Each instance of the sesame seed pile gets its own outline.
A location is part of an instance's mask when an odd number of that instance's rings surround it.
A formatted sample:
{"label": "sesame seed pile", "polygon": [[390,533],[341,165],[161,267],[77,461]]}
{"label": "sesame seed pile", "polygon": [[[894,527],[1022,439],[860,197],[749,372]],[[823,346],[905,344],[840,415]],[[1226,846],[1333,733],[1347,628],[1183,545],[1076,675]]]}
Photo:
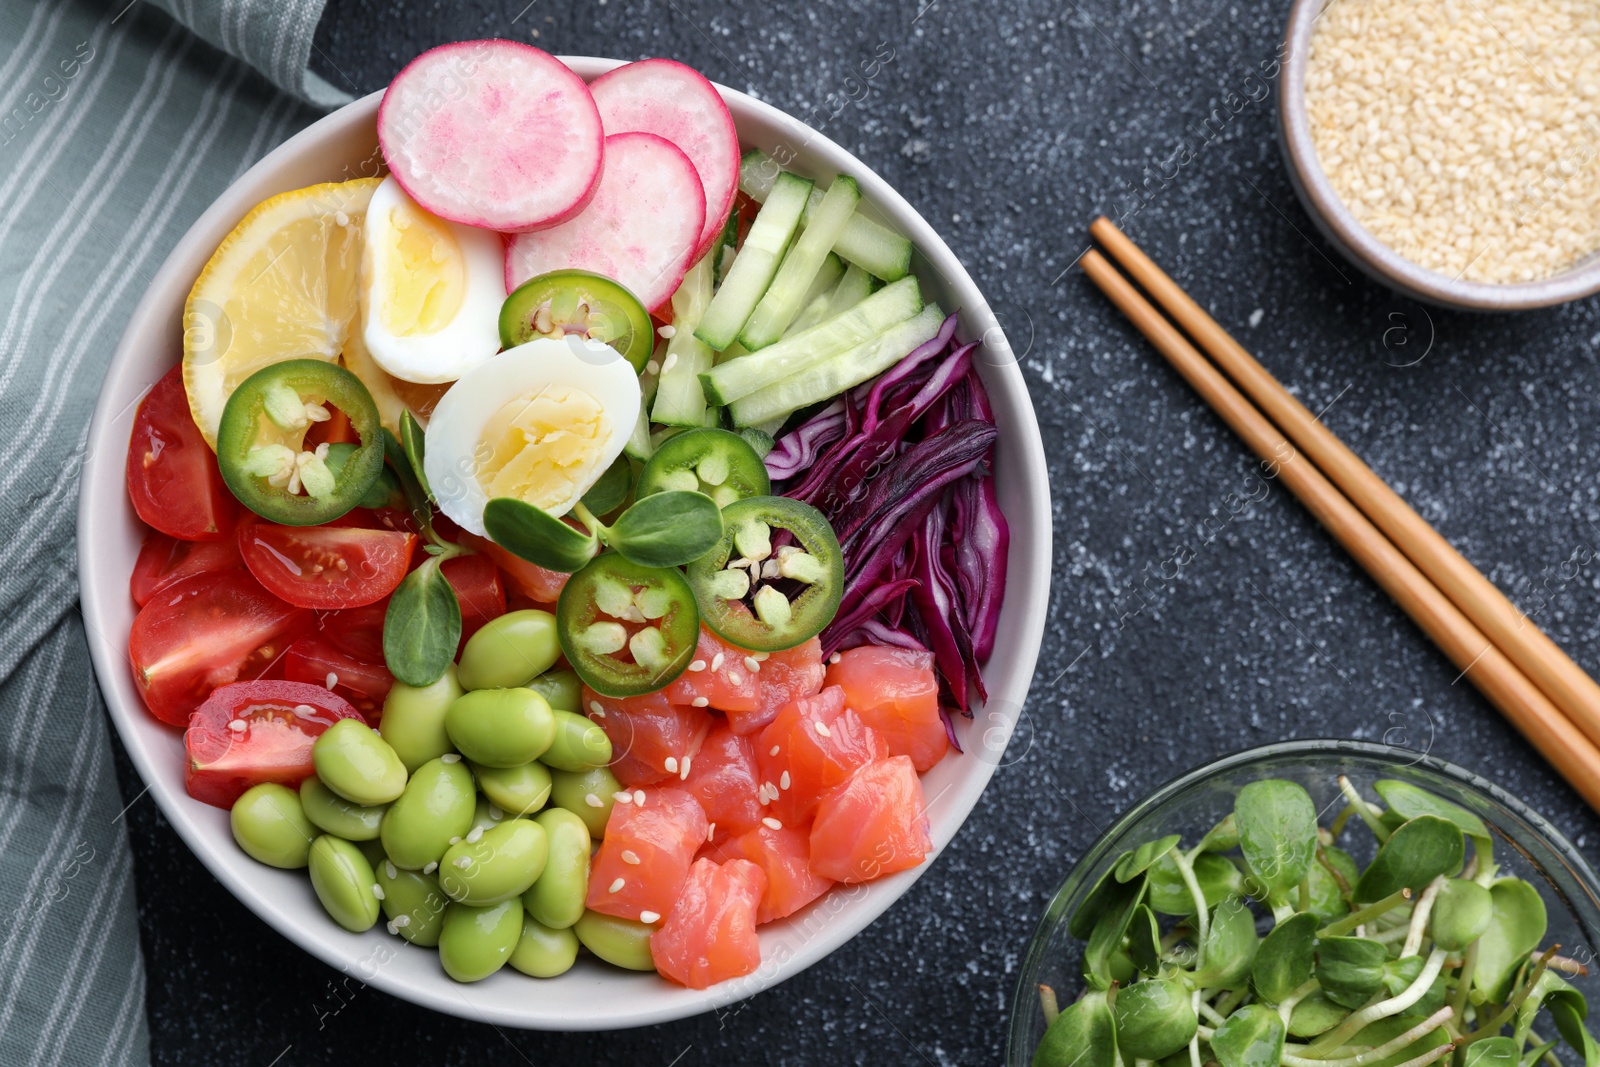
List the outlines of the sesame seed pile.
{"label": "sesame seed pile", "polygon": [[1415,263],[1451,277],[1491,283],[1531,282],[1560,272],[1600,249],[1600,2],[1588,0],[1332,0],[1313,32],[1305,85],[1309,120],[1320,161],[1336,192],[1372,235]]}

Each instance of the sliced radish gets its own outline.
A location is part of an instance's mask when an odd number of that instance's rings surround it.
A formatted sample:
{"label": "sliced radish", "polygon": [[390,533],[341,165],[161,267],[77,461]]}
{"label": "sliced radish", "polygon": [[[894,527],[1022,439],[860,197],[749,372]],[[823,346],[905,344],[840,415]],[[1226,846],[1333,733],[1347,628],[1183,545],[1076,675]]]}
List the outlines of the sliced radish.
{"label": "sliced radish", "polygon": [[741,154],[737,132],[730,111],[711,82],[694,69],[673,60],[655,58],[627,64],[596,78],[589,86],[608,136],[626,132],[650,132],[671,141],[690,158],[703,184],[706,204],[705,221],[694,257],[695,261],[709,251],[724,225],[736,197]]}
{"label": "sliced radish", "polygon": [[521,233],[508,242],[505,274],[508,293],[533,276],[559,269],[578,268],[600,273],[623,284],[652,312],[667,302],[694,261],[705,217],[703,189],[696,169],[684,153],[664,138],[648,133],[627,133],[606,137],[604,172],[592,202],[572,221],[534,233]]}
{"label": "sliced radish", "polygon": [[396,76],[385,93],[376,122],[380,146],[393,176],[416,202],[434,214],[459,223],[508,232],[526,232],[558,225],[578,215],[594,195],[602,168],[604,134],[598,111],[584,81],[554,57],[531,46],[504,40],[482,40],[442,45],[419,55]]}

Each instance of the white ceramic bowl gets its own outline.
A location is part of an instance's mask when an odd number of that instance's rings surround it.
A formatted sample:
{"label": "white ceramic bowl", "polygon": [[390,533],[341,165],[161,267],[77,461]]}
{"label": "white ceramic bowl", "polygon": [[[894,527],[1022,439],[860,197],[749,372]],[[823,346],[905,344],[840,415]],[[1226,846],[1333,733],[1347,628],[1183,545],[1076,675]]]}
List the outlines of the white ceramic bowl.
{"label": "white ceramic bowl", "polygon": [[[973,281],[927,222],[884,181],[844,149],[779,110],[720,85],[745,145],[794,152],[792,168],[822,179],[841,171],[854,175],[880,218],[908,236],[917,247],[915,269],[930,297],[961,313],[958,337],[985,339],[981,367],[1001,432],[995,458],[998,495],[1012,531],[1007,589],[995,653],[985,672],[992,699],[959,727],[967,753],[948,757],[924,777],[935,853],[926,864],[866,885],[837,888],[794,917],[761,928],[762,966],[755,974],[701,991],[685,990],[653,974],[628,973],[587,958],[557,980],[534,980],[508,969],[482,982],[464,986],[445,977],[434,951],[417,949],[377,928],[360,936],[343,931],[323,912],[304,873],[275,870],[248,858],[233,842],[226,811],[192,800],[184,790],[182,733],[155,720],[145,709],[132,681],[125,648],[135,610],[127,585],[144,531],[124,489],[124,462],[137,400],[171,365],[180,348],[182,305],[194,279],[223,237],[257,203],[284,190],[372,174],[378,158],[374,123],[381,92],[365,97],[312,125],[261,160],[202,214],[169,256],[132,316],[111,366],[92,422],[79,511],[80,592],[93,659],[115,725],[139,772],[170,823],[208,869],[255,914],[327,964],[389,993],[439,1011],[504,1026],[556,1030],[599,1030],[658,1023],[711,1010],[776,984],[813,964],[860,932],[911,886],[955,835],[999,763],[1032,677],[1045,619],[1051,562],[1051,518],[1044,451],[1026,386],[998,323]],[[617,65],[617,61],[571,56],[565,60],[587,80]]]}

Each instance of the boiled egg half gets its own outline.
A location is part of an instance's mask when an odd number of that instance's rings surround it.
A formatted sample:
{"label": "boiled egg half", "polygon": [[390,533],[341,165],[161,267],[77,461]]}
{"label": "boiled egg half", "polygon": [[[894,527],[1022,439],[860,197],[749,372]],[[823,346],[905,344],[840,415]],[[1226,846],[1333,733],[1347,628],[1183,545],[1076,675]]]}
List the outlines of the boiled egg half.
{"label": "boiled egg half", "polygon": [[424,470],[440,509],[459,526],[484,537],[483,511],[490,498],[516,498],[559,517],[570,511],[620,454],[638,419],[642,399],[637,374],[629,363],[606,344],[570,335],[562,339],[540,338],[500,353],[467,372],[448,390],[433,412],[425,436]]}
{"label": "boiled egg half", "polygon": [[499,234],[438,218],[417,205],[391,176],[375,189],[366,216],[361,277],[362,334],[368,353],[385,372],[404,381],[426,384],[453,382],[494,355],[500,348],[498,317],[505,295],[503,273],[503,244]]}

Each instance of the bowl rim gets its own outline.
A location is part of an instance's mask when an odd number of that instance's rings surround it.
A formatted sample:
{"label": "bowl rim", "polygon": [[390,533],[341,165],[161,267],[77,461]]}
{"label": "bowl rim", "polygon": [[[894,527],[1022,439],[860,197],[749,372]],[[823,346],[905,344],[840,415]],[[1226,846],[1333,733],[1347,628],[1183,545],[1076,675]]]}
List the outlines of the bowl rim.
{"label": "bowl rim", "polygon": [[1080,871],[1098,869],[1119,839],[1145,815],[1187,789],[1228,772],[1278,757],[1328,756],[1346,754],[1369,757],[1406,767],[1421,766],[1487,796],[1534,830],[1569,869],[1595,909],[1600,910],[1600,878],[1576,847],[1550,821],[1494,782],[1459,765],[1427,753],[1362,740],[1324,737],[1286,740],[1232,752],[1178,774],[1128,806],[1094,841],[1069,868],[1041,912],[1020,963],[1007,1028],[1006,1063],[1017,1062],[1019,1008],[1028,992],[1024,987],[1044,954],[1052,916]]}
{"label": "bowl rim", "polygon": [[[1047,619],[1053,535],[1048,474],[1037,418],[1017,359],[978,285],[931,225],[878,173],[832,140],[770,104],[715,82],[740,124],[747,122],[777,131],[804,169],[850,171],[862,185],[864,202],[911,239],[925,280],[936,276],[952,295],[959,293],[962,329],[987,343],[986,386],[1012,414],[1002,434],[1005,474],[1022,506],[1008,513],[1013,535],[1003,619],[1015,619],[1011,669],[998,679],[967,736],[982,739],[982,750],[970,745],[960,772],[929,804],[934,849],[920,866],[861,885],[836,887],[808,909],[777,923],[780,953],[752,975],[699,991],[673,987],[632,1010],[619,1010],[615,986],[654,976],[606,970],[604,976],[569,974],[586,983],[585,1010],[558,1012],[530,996],[514,1009],[474,1001],[475,986],[456,985],[441,994],[372,961],[381,949],[384,963],[407,944],[374,932],[356,936],[305,921],[300,901],[278,899],[270,892],[271,874],[251,867],[253,882],[231,841],[221,841],[183,788],[182,777],[158,743],[128,669],[125,633],[109,639],[101,622],[116,599],[126,600],[126,577],[96,534],[132,512],[125,492],[126,418],[148,387],[138,376],[133,350],[168,323],[164,311],[176,292],[187,293],[195,271],[184,264],[203,259],[264,193],[254,186],[315,150],[346,142],[373,124],[383,89],[352,102],[297,132],[239,176],[195,220],[147,284],[108,367],[89,427],[77,513],[80,594],[92,664],[111,719],[147,790],[190,851],[231,894],[270,927],[324,963],[411,1003],[475,1021],[516,1028],[570,1031],[618,1029],[666,1022],[708,1012],[774,986],[816,963],[865,929],[931,867],[971,813],[994,773],[1027,697]],[[558,57],[587,81],[625,62],[617,59],[563,55]],[[850,894],[814,926],[811,918],[842,891]],[[108,485],[121,487],[121,513],[107,506]]]}
{"label": "bowl rim", "polygon": [[1600,292],[1600,252],[1592,253],[1557,275],[1531,282],[1489,283],[1452,278],[1411,261],[1384,243],[1359,222],[1335,190],[1323,167],[1315,146],[1305,102],[1305,79],[1313,31],[1323,11],[1337,0],[1293,0],[1285,34],[1283,68],[1277,89],[1280,141],[1291,182],[1303,206],[1325,238],[1350,261],[1374,279],[1428,303],[1484,312],[1503,312],[1541,308],[1573,301]]}

